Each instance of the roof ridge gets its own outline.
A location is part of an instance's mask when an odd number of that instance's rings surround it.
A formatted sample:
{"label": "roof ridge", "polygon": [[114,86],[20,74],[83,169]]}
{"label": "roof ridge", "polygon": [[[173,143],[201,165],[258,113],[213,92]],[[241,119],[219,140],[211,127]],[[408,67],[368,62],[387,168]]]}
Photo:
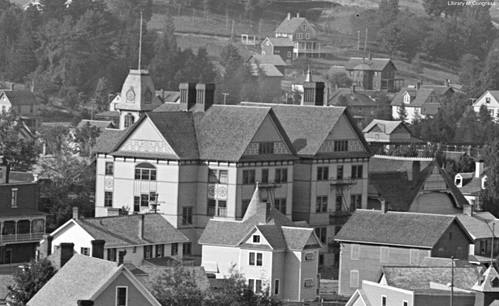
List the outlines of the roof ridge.
{"label": "roof ridge", "polygon": [[[108,234],[113,237],[121,240],[126,242],[130,244],[136,244],[136,243],[120,235],[110,231],[95,224],[88,222],[81,222],[85,220],[84,219],[80,220],[75,220],[83,223],[87,225],[105,233]],[[147,240],[143,239],[141,239],[145,241]],[[94,218],[97,219],[99,218]]]}

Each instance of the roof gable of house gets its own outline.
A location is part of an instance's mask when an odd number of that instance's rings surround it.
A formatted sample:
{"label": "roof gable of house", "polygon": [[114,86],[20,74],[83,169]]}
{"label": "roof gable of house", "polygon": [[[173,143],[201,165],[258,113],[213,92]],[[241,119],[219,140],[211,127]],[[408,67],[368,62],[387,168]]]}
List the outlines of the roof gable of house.
{"label": "roof gable of house", "polygon": [[[404,105],[406,107],[413,107],[420,108],[424,106],[428,107],[432,107],[432,105],[439,106],[440,104],[440,100],[432,88],[424,88],[422,87],[418,89],[408,87],[403,88],[396,94],[391,103],[391,106],[400,106]],[[404,97],[408,94],[411,96],[410,103],[405,103]]]}
{"label": "roof gable of house", "polygon": [[279,26],[278,26],[274,32],[277,33],[292,34],[296,32],[300,27],[303,23],[307,23],[307,26],[310,26],[306,19],[302,17],[291,17],[293,18],[283,20]]}
{"label": "roof gable of house", "polygon": [[121,140],[130,128],[124,130],[112,129],[105,129],[101,131],[101,133],[97,139],[95,145],[92,149],[93,152],[98,153],[111,153]]}
{"label": "roof gable of house", "polygon": [[339,88],[331,94],[330,98],[327,105],[343,106],[339,104],[342,102],[339,97],[344,96],[346,99],[347,106],[353,106],[362,107],[360,106],[369,107],[378,107],[375,101],[368,96],[362,93],[356,92],[349,88]]}
{"label": "roof gable of house", "polygon": [[404,126],[405,130],[409,131],[407,127],[401,122],[403,121],[393,121],[374,119],[364,128],[363,133],[367,133],[377,131],[384,133],[388,135],[395,131],[400,126]]}
{"label": "roof gable of house", "polygon": [[294,46],[294,44],[289,38],[285,37],[267,37],[262,43],[262,45],[267,43],[267,41],[275,47],[286,47],[293,48]]}
{"label": "roof gable of house", "polygon": [[5,96],[11,104],[12,106],[29,105],[33,105],[37,104],[36,98],[34,94],[34,93],[29,90],[18,90],[14,91],[2,91],[2,95],[1,93],[0,98],[1,99]]}
{"label": "roof gable of house", "polygon": [[[499,107],[499,90],[488,90],[473,103],[473,107],[477,108],[483,105],[487,106],[488,108],[492,107],[497,108]],[[489,98],[491,102],[487,103],[487,102],[487,98]]]}
{"label": "roof gable of house", "polygon": [[492,264],[484,273],[484,274],[479,277],[477,282],[476,282],[472,288],[474,290],[481,292],[499,292],[499,274]]}
{"label": "roof gable of house", "polygon": [[380,211],[368,210],[357,210],[352,215],[348,221],[342,228],[340,232],[335,236],[335,240],[344,242],[359,243],[408,247],[412,247],[426,249],[432,249],[445,232],[455,220],[455,216],[416,213],[388,212],[384,213]]}
{"label": "roof gable of house", "polygon": [[391,60],[387,58],[371,58],[373,59],[365,58],[351,57],[345,65],[345,69],[347,70],[382,71],[388,66],[392,66],[395,71],[397,69]]}
{"label": "roof gable of house", "polygon": [[[247,63],[250,63],[260,65],[268,65],[281,66],[285,66],[287,65],[281,57],[280,55],[275,55],[273,54],[267,55],[253,54],[247,61]],[[285,38],[283,39],[285,39],[289,41],[289,39]]]}

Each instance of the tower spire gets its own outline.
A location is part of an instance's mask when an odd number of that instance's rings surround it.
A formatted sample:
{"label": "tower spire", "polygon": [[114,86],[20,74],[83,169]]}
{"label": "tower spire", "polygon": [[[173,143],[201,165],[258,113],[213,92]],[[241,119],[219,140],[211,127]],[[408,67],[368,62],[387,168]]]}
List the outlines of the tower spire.
{"label": "tower spire", "polygon": [[141,10],[140,15],[140,25],[139,42],[139,48],[138,65],[138,70],[141,70],[141,62],[142,44],[142,32],[143,18],[143,14]]}

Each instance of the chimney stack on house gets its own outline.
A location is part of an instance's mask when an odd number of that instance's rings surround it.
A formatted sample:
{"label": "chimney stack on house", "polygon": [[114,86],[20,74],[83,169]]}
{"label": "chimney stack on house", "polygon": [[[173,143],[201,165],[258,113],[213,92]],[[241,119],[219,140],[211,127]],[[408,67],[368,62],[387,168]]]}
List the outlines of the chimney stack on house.
{"label": "chimney stack on house", "polygon": [[422,84],[421,84],[420,80],[418,83],[417,81],[416,88],[417,89],[419,90],[420,89]]}
{"label": "chimney stack on house", "polygon": [[124,258],[127,253],[126,250],[123,250],[118,252],[118,266],[122,265],[124,262]]}
{"label": "chimney stack on house", "polygon": [[196,92],[196,97],[195,108],[194,108],[196,112],[204,112],[208,110],[214,103],[215,94],[214,96],[215,89],[215,85],[213,84],[207,84],[199,83],[195,86]]}
{"label": "chimney stack on house", "polygon": [[180,110],[183,111],[188,111],[192,109],[196,103],[196,84],[194,83],[182,83],[179,85],[180,95]]}
{"label": "chimney stack on house", "polygon": [[39,251],[39,257],[40,259],[45,258],[52,254],[52,244],[53,238],[52,236],[48,234],[44,234],[43,237],[44,242],[40,244]]}
{"label": "chimney stack on house", "polygon": [[139,218],[138,229],[138,237],[141,239],[143,239],[144,235],[144,221],[145,217],[144,214],[140,214]]}
{"label": "chimney stack on house", "polygon": [[467,204],[465,205],[463,205],[463,213],[469,215],[469,216],[473,216],[473,205]]}
{"label": "chimney stack on house", "polygon": [[92,249],[92,257],[102,259],[104,259],[104,249],[105,241],[103,240],[93,240],[91,241]]}
{"label": "chimney stack on house", "polygon": [[290,20],[291,18],[291,13],[288,12],[287,16],[287,20]]}
{"label": "chimney stack on house", "polygon": [[324,94],[325,86],[324,82],[312,82],[312,74],[310,69],[307,70],[307,76],[303,85],[304,90],[303,94],[302,105],[324,106]]}
{"label": "chimney stack on house", "polygon": [[298,12],[297,14],[297,18],[300,18],[300,14]]}
{"label": "chimney stack on house", "polygon": [[484,161],[481,159],[479,159],[479,160],[475,162],[475,177],[478,178],[481,176],[484,170]]}
{"label": "chimney stack on house", "polygon": [[450,79],[446,79],[445,83],[446,87],[450,87]]}
{"label": "chimney stack on house", "polygon": [[72,257],[74,253],[74,243],[60,243],[60,251],[61,249],[60,258],[60,268],[62,268]]}
{"label": "chimney stack on house", "polygon": [[3,156],[0,155],[0,183],[5,183],[5,184],[9,183],[10,170],[10,166],[7,161],[7,159]]}
{"label": "chimney stack on house", "polygon": [[78,220],[79,216],[79,210],[77,206],[75,206],[74,208],[73,206],[72,217],[74,220]]}
{"label": "chimney stack on house", "polygon": [[380,197],[379,200],[381,205],[380,206],[381,213],[386,213],[388,210],[388,206],[385,199],[382,197]]}
{"label": "chimney stack on house", "polygon": [[412,163],[412,167],[410,172],[409,179],[410,181],[414,181],[417,180],[421,171],[421,162],[418,160],[414,160]]}
{"label": "chimney stack on house", "polygon": [[77,302],[77,306],[94,306],[94,301],[90,300],[78,300]]}

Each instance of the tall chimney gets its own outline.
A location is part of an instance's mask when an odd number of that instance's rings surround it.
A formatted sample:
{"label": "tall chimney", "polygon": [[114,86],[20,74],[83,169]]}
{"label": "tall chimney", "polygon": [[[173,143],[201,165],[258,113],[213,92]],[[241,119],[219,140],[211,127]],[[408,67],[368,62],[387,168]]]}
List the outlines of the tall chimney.
{"label": "tall chimney", "polygon": [[196,90],[196,98],[195,111],[198,112],[204,112],[210,108],[214,103],[214,97],[215,85],[213,84],[206,84],[198,83],[195,88]]}
{"label": "tall chimney", "polygon": [[446,79],[445,83],[446,85],[446,87],[450,87],[450,79]]}
{"label": "tall chimney", "polygon": [[79,210],[77,206],[74,206],[73,209],[72,213],[72,217],[74,220],[78,220],[79,216]]}
{"label": "tall chimney", "polygon": [[473,205],[468,204],[464,204],[466,205],[463,205],[463,213],[469,215],[469,216],[473,216]]}
{"label": "tall chimney", "polygon": [[297,18],[300,18],[300,14],[298,12],[297,14]]}
{"label": "tall chimney", "polygon": [[52,236],[48,234],[43,234],[44,244],[41,245],[40,252],[40,258],[45,258],[52,254],[52,244],[53,238]]}
{"label": "tall chimney", "polygon": [[70,260],[73,255],[74,251],[74,243],[60,243],[60,247],[61,251],[60,256],[60,268],[61,268]]}
{"label": "tall chimney", "polygon": [[416,86],[416,90],[417,88],[419,90],[421,87],[421,82],[417,82]]}
{"label": "tall chimney", "polygon": [[417,180],[421,171],[421,162],[418,160],[414,160],[412,164],[412,179],[410,180]]}
{"label": "tall chimney", "polygon": [[126,250],[123,250],[118,252],[118,266],[122,265],[124,262],[124,258],[127,253]]}
{"label": "tall chimney", "polygon": [[93,240],[91,241],[92,247],[92,257],[102,259],[104,259],[104,249],[105,241],[103,240]]}
{"label": "tall chimney", "polygon": [[288,12],[287,16],[287,20],[290,20],[291,18],[291,13]]}
{"label": "tall chimney", "polygon": [[138,227],[138,237],[141,239],[143,239],[144,235],[144,221],[145,217],[144,214],[140,214],[139,218]]}
{"label": "tall chimney", "polygon": [[483,172],[484,168],[484,161],[480,159],[481,160],[476,161],[475,164],[475,177],[478,178],[480,177]]}
{"label": "tall chimney", "polygon": [[90,300],[78,300],[77,302],[77,306],[94,306],[94,301]]}
{"label": "tall chimney", "polygon": [[304,105],[324,106],[324,94],[325,84],[322,82],[305,82],[303,86],[304,86],[303,106]]}
{"label": "tall chimney", "polygon": [[196,87],[195,83],[182,83],[179,85],[180,95],[180,110],[183,111],[188,111],[192,109],[196,103]]}
{"label": "tall chimney", "polygon": [[387,206],[386,201],[385,199],[381,197],[380,200],[379,198],[381,204],[380,209],[382,213],[386,213],[388,210],[388,204]]}

